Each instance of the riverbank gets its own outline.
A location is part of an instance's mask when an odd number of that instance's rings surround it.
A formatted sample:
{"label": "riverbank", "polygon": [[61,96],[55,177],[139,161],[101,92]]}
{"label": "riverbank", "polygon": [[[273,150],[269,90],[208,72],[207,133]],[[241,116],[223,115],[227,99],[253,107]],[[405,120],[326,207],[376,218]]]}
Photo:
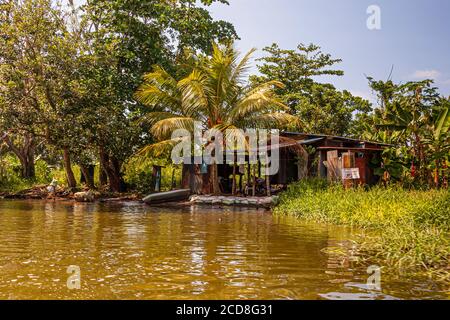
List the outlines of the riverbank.
{"label": "riverbank", "polygon": [[275,208],[274,213],[280,215],[292,215],[304,220],[354,226],[365,230],[365,236],[357,240],[357,248],[362,259],[378,264],[386,269],[396,269],[405,274],[426,274],[438,280],[450,281],[450,192],[446,190],[406,190],[399,187],[375,187],[369,190],[361,189],[344,190],[341,185],[328,185],[325,181],[317,180],[311,180],[292,185],[280,198],[280,204]]}
{"label": "riverbank", "polygon": [[76,194],[79,192],[90,193],[93,200],[100,201],[138,201],[143,199],[143,195],[136,193],[114,193],[107,191],[90,191],[87,189],[71,190],[67,188],[58,187],[55,196],[51,195],[47,189],[48,185],[38,185],[16,192],[0,192],[0,198],[15,200],[46,200],[55,198],[55,200],[76,200]]}

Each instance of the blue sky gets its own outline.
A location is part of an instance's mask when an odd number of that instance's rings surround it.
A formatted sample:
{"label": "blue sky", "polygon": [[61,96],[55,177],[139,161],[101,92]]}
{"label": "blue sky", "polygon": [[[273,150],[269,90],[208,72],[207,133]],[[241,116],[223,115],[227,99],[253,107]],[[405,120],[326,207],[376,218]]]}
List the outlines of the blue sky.
{"label": "blue sky", "polygon": [[[365,75],[384,80],[388,78],[392,65],[394,68],[392,79],[396,82],[433,78],[442,95],[450,96],[450,20],[448,16],[450,12],[450,0],[229,0],[230,6],[215,4],[209,8],[214,18],[228,21],[233,23],[241,39],[237,44],[238,50],[245,51],[253,47],[260,49],[254,57],[260,57],[262,48],[276,42],[283,48],[292,49],[300,43],[313,43],[321,46],[323,51],[343,60],[339,66],[346,74],[342,77],[335,77],[323,80],[333,83],[338,89],[346,89],[355,94],[374,101],[374,97],[368,87]],[[369,16],[366,11],[370,5],[378,5],[381,10],[381,30],[368,30],[366,23]],[[79,4],[84,0],[75,0]]]}
{"label": "blue sky", "polygon": [[[392,79],[397,82],[430,78],[434,79],[442,94],[450,96],[450,20],[447,16],[450,12],[450,1],[445,0],[311,0],[229,0],[230,6],[215,4],[210,9],[215,19],[222,19],[233,23],[241,39],[236,46],[243,52],[253,47],[260,49],[276,41],[283,48],[294,49],[298,43],[313,43],[321,46],[323,51],[343,60],[339,67],[346,72],[343,77],[326,79],[340,89],[347,89],[356,94],[374,100],[365,78],[365,73],[377,79],[387,79],[393,64],[394,68]],[[368,30],[366,22],[369,16],[366,11],[370,5],[378,5],[381,10],[381,30]]]}

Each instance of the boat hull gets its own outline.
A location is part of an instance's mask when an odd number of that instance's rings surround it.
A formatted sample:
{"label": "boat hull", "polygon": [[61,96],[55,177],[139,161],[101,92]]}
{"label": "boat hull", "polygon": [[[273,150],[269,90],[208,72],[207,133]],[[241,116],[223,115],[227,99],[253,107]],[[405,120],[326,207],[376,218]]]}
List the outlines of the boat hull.
{"label": "boat hull", "polygon": [[191,193],[189,189],[183,189],[181,190],[176,190],[167,192],[163,192],[149,195],[142,200],[146,203],[150,205],[171,202],[187,200],[189,197]]}

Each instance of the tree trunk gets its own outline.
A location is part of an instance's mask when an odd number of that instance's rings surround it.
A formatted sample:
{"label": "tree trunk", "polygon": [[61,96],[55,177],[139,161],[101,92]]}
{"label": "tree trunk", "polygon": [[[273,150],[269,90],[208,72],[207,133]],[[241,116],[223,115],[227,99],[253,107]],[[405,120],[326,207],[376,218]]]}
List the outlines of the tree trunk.
{"label": "tree trunk", "polygon": [[104,150],[103,147],[100,147],[99,150],[99,158],[100,162],[99,171],[99,181],[100,187],[103,187],[107,185],[108,183],[107,167],[107,163],[109,160],[106,155]]}
{"label": "tree trunk", "polygon": [[220,188],[218,178],[218,167],[217,163],[214,163],[211,168],[212,169],[211,180],[211,182],[214,196],[215,195],[220,195]]}
{"label": "tree trunk", "polygon": [[[121,163],[115,157],[111,156],[105,151],[103,147],[99,147],[99,156],[102,170],[105,174],[109,182],[109,187],[112,192],[120,193],[126,191],[126,185],[123,179],[121,172]],[[106,181],[102,180],[103,184]],[[101,179],[103,179],[100,174]]]}
{"label": "tree trunk", "polygon": [[64,165],[66,173],[67,180],[68,186],[71,189],[75,189],[77,184],[76,181],[71,165],[70,153],[68,148],[64,148],[63,159],[64,157]]}
{"label": "tree trunk", "polygon": [[448,187],[448,172],[447,163],[445,159],[444,158],[442,166],[443,170],[443,187],[447,189]]}
{"label": "tree trunk", "polygon": [[153,171],[151,185],[152,191],[156,192],[160,192],[161,190],[162,168],[158,166],[153,166]]}
{"label": "tree trunk", "polygon": [[435,160],[435,166],[436,166],[435,170],[434,179],[434,183],[436,188],[439,188],[440,177],[439,176],[440,162],[439,160]]}
{"label": "tree trunk", "polygon": [[102,188],[108,184],[108,178],[106,172],[105,174],[105,169],[101,166],[100,165],[99,174],[99,183]]}
{"label": "tree trunk", "polygon": [[236,162],[234,162],[233,165],[233,171],[232,190],[232,194],[233,196],[236,195],[237,184],[236,181]]}
{"label": "tree trunk", "polygon": [[126,186],[121,173],[121,165],[119,161],[114,157],[110,157],[110,160],[108,164],[107,171],[109,182],[110,188],[112,192],[116,192],[118,193],[125,192],[126,190]]}
{"label": "tree trunk", "polygon": [[419,179],[421,182],[425,182],[429,176],[427,168],[426,170],[425,161],[425,157],[422,142],[420,136],[417,134],[415,134],[415,139],[418,157],[419,161],[418,165]]}
{"label": "tree trunk", "polygon": [[34,142],[27,148],[26,155],[26,163],[24,164],[25,168],[26,168],[23,176],[26,178],[31,179],[35,178],[35,166],[34,157],[35,151]]}
{"label": "tree trunk", "polygon": [[92,173],[92,166],[88,166],[80,165],[80,171],[81,169],[83,179],[80,179],[81,184],[82,183],[86,183],[90,190],[95,188],[94,177]]}
{"label": "tree trunk", "polygon": [[80,173],[80,178],[79,183],[80,185],[87,184],[87,180],[86,178],[85,171],[87,171],[87,168],[82,166],[83,165],[79,165],[81,174]]}
{"label": "tree trunk", "polygon": [[35,145],[35,140],[30,134],[26,134],[23,139],[23,146],[16,146],[11,140],[6,133],[3,137],[3,141],[7,144],[10,150],[16,155],[19,160],[21,164],[21,177],[25,179],[31,179],[35,178],[35,165],[34,161]]}

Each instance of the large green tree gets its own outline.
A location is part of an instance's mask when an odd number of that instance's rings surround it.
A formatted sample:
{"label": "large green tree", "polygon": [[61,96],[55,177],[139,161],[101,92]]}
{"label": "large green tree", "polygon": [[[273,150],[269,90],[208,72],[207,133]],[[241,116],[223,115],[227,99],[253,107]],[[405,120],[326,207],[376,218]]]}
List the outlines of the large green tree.
{"label": "large green tree", "polygon": [[[124,191],[126,187],[123,181],[121,172],[122,164],[140,147],[152,138],[145,134],[134,119],[147,111],[134,101],[133,96],[145,73],[151,70],[152,66],[157,64],[173,71],[175,63],[182,63],[186,49],[210,53],[212,41],[228,41],[238,38],[232,25],[223,21],[214,21],[208,11],[193,0],[161,1],[139,0],[88,0],[82,8],[82,23],[84,27],[86,40],[90,47],[89,58],[89,65],[84,71],[90,87],[96,90],[90,90],[84,98],[86,104],[90,104],[95,113],[95,117],[91,117],[89,130],[92,134],[93,143],[97,146],[102,171],[108,179],[112,191]],[[217,1],[201,1],[205,6]]]}
{"label": "large green tree", "polygon": [[[20,160],[27,176],[33,176],[34,152],[37,139],[58,147],[64,151],[65,156],[68,155],[76,124],[73,120],[79,112],[78,98],[79,92],[77,55],[79,55],[80,47],[67,27],[67,16],[62,9],[49,0],[28,0],[20,2],[8,0],[4,5],[2,12],[1,37],[0,41],[2,66],[0,75],[2,102],[1,118],[3,129],[10,133],[3,138]],[[73,174],[70,166],[66,167],[70,186],[74,187]],[[15,146],[13,141],[24,140],[22,148]]]}
{"label": "large green tree", "polygon": [[301,130],[311,133],[318,133],[334,135],[344,135],[349,134],[353,117],[356,112],[366,112],[370,111],[370,105],[366,100],[354,96],[347,91],[340,92],[332,85],[317,81],[324,76],[342,76],[344,72],[334,67],[342,60],[333,58],[330,54],[323,53],[319,47],[313,44],[307,45],[299,44],[295,51],[282,49],[276,44],[273,45],[264,49],[267,55],[259,60],[258,68],[260,75],[252,77],[252,82],[257,83],[276,79],[284,84],[284,88],[279,88],[275,91],[282,99],[284,103],[290,107],[291,113],[297,115],[302,122]]}
{"label": "large green tree", "polygon": [[[225,21],[214,21],[205,7],[217,1],[202,1],[203,7],[193,0],[126,0],[88,0],[79,8],[75,8],[73,0],[70,7],[61,6],[56,2],[49,0],[29,0],[19,1],[9,0],[2,3],[0,19],[0,61],[0,97],[2,138],[21,161],[23,177],[32,177],[34,173],[34,158],[38,142],[43,142],[53,150],[61,150],[61,158],[65,166],[69,186],[74,188],[76,183],[72,168],[73,161],[80,165],[83,172],[98,159],[101,165],[101,184],[108,184],[113,191],[124,191],[126,187],[122,178],[122,163],[139,148],[152,139],[134,120],[146,111],[132,98],[144,74],[156,63],[172,71],[174,65],[183,61],[186,51],[211,52],[211,41],[229,41],[237,38],[233,26]],[[87,179],[91,186],[93,179]]]}

